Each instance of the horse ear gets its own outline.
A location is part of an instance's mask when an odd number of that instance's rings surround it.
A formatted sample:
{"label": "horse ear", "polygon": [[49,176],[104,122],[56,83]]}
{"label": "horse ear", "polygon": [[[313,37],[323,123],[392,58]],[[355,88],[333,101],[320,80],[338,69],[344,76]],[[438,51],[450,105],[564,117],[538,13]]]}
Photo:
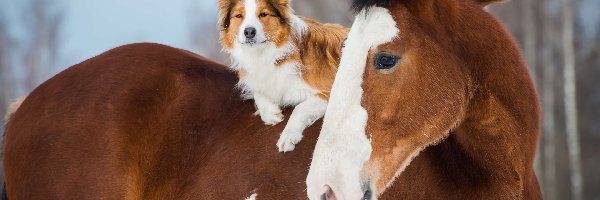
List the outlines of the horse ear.
{"label": "horse ear", "polygon": [[219,11],[219,26],[223,29],[221,30],[225,30],[229,27],[231,18],[231,14],[234,4],[235,6],[235,1],[233,0],[220,0],[218,1]]}

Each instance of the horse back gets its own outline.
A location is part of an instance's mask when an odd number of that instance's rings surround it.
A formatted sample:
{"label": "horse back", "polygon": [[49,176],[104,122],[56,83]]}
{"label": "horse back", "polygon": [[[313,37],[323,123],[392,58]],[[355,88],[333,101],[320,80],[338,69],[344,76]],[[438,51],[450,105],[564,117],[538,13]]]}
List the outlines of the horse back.
{"label": "horse back", "polygon": [[5,137],[4,158],[8,196],[12,199],[243,199],[254,193],[270,198],[293,197],[304,193],[304,180],[318,129],[313,127],[307,130],[308,141],[297,150],[285,155],[278,153],[275,145],[284,123],[273,127],[263,125],[259,118],[252,115],[254,108],[252,102],[241,100],[235,86],[238,77],[225,67],[186,51],[155,44],[135,44],[117,48],[67,69],[41,85],[30,94],[8,123]]}

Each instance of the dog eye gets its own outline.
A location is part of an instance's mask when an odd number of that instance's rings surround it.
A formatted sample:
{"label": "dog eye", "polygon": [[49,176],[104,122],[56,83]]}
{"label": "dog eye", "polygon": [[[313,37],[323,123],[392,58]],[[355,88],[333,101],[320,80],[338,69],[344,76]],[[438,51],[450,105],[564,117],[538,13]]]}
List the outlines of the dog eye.
{"label": "dog eye", "polygon": [[242,18],[243,17],[242,14],[239,14],[235,15],[235,18]]}
{"label": "dog eye", "polygon": [[376,69],[381,70],[389,70],[395,67],[397,63],[400,59],[400,57],[383,52],[376,54],[374,62],[375,66]]}
{"label": "dog eye", "polygon": [[260,13],[259,16],[260,17],[267,17],[268,15],[269,14],[262,12],[264,13]]}

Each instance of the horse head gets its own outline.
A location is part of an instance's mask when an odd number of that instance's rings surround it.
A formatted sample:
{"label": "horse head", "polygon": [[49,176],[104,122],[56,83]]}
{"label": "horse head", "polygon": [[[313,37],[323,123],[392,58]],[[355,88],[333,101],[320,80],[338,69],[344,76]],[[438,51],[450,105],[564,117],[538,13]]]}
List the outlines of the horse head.
{"label": "horse head", "polygon": [[476,0],[354,0],[353,8],[358,12],[344,47],[339,70],[334,83],[322,130],[316,146],[307,180],[307,192],[310,199],[375,199],[394,183],[411,162],[421,151],[454,135],[460,150],[477,161],[480,169],[485,169],[491,180],[511,183],[504,186],[491,185],[490,190],[507,192],[509,197],[522,198],[522,191],[532,174],[532,165],[539,128],[539,107],[535,90],[519,51],[510,35],[494,17],[482,9],[494,1]]}

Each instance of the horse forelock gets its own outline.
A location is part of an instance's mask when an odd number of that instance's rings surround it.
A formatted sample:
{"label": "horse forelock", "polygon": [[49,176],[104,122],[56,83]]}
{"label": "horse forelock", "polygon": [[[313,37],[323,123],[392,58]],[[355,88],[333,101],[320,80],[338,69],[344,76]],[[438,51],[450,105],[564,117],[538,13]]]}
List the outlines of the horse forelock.
{"label": "horse forelock", "polygon": [[390,6],[394,0],[353,0],[351,8],[357,13],[364,9],[369,9],[367,8],[375,6],[382,7],[386,8]]}

